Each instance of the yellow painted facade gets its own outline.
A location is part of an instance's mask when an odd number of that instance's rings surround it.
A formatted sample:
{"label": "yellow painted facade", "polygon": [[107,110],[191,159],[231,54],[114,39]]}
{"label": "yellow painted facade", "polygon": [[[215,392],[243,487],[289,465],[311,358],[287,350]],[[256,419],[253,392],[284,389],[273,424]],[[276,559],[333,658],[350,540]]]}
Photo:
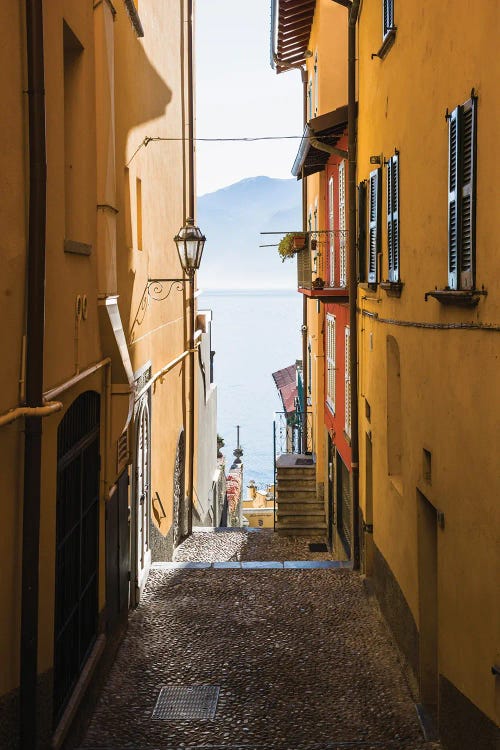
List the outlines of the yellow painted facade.
{"label": "yellow painted facade", "polygon": [[[85,548],[97,544],[95,579],[95,631],[90,639],[92,653],[112,633],[118,616],[137,600],[152,559],[171,559],[176,501],[178,534],[184,531],[185,456],[190,449],[188,433],[189,399],[188,287],[178,283],[162,302],[147,293],[148,279],[183,277],[173,238],[185,221],[189,204],[189,141],[154,142],[141,147],[146,137],[188,135],[188,3],[169,0],[159,5],[149,0],[139,3],[54,0],[43,2],[47,172],[45,326],[43,386],[46,400],[59,402],[58,411],[42,420],[42,452],[38,646],[39,700],[47,708],[37,730],[42,741],[48,741],[59,725],[58,742],[72,717],[64,713],[71,690],[56,700],[53,685],[57,680],[57,603],[56,546],[60,542],[58,500],[66,498],[59,446],[65,417],[80,396],[96,398],[100,405],[96,432],[100,466],[81,474],[98,478],[95,532]],[[1,262],[0,309],[3,321],[0,403],[0,490],[4,511],[0,533],[3,567],[0,590],[4,613],[0,621],[0,746],[8,748],[17,746],[16,692],[19,687],[23,485],[23,417],[1,425],[2,416],[25,400],[25,337],[29,167],[27,100],[26,20],[19,4],[3,4],[0,14],[2,33],[1,58],[5,69],[4,110],[0,127],[5,149],[0,187]],[[130,590],[113,619],[111,609],[118,594],[110,588],[111,517],[117,495],[126,500],[118,523],[130,543]],[[84,451],[77,460],[91,461]],[[81,665],[73,676],[79,680]]]}
{"label": "yellow painted facade", "polygon": [[[500,351],[499,320],[498,240],[493,227],[499,196],[497,174],[499,100],[496,94],[499,70],[494,51],[500,27],[500,13],[497,2],[485,2],[477,13],[468,2],[440,2],[428,8],[396,1],[394,7],[395,42],[382,59],[371,57],[382,45],[381,3],[377,0],[364,0],[358,22],[358,73],[359,101],[357,182],[370,179],[370,156],[380,155],[383,162],[399,151],[400,204],[399,211],[401,297],[391,297],[379,286],[361,286],[357,297],[359,306],[360,497],[363,512],[373,524],[373,542],[397,581],[419,633],[421,686],[439,699],[440,714],[447,710],[448,682],[493,721],[499,721],[500,684],[491,675],[491,666],[499,659],[500,618],[490,607],[499,585],[499,473],[495,447],[500,439],[500,403],[496,389]],[[472,88],[477,96],[477,187],[475,289],[488,291],[472,309],[448,305],[424,294],[448,285],[448,123],[444,115],[470,99]],[[386,166],[382,167],[380,280],[388,279]],[[421,520],[427,511],[439,514],[437,534]],[[435,545],[433,569],[422,560],[428,544]],[[399,456],[392,462],[391,432],[396,432]],[[425,669],[432,671],[433,689],[422,685]],[[429,585],[436,590],[437,604],[426,601]],[[436,665],[430,666],[426,648],[435,648]],[[392,403],[392,388],[400,389],[400,405]],[[371,487],[372,507],[367,509],[367,480]],[[381,576],[381,566],[376,564],[366,572]],[[370,404],[370,420],[365,415],[364,401]],[[367,462],[367,442],[371,444],[371,461]]]}
{"label": "yellow painted facade", "polygon": [[[500,478],[496,445],[500,442],[500,400],[497,393],[500,346],[499,244],[495,227],[499,194],[497,174],[499,101],[497,92],[500,69],[495,49],[500,29],[500,6],[493,0],[478,5],[465,0],[424,4],[399,0],[363,0],[351,4],[356,12],[356,190],[358,274],[357,327],[360,547],[362,572],[371,580],[384,614],[415,677],[415,698],[434,719],[445,750],[496,749],[500,716],[499,648],[500,616],[494,602],[498,598],[500,549]],[[313,9],[272,2],[276,26],[274,68],[281,74],[292,59],[308,68],[306,121],[347,104],[347,8],[343,0],[317,1]],[[313,299],[307,302],[310,399],[313,413],[318,492],[327,498],[328,458],[324,418],[326,361],[323,306]],[[327,228],[325,168],[308,178],[304,207],[310,232]],[[312,24],[309,40],[303,43],[293,15],[300,10]],[[313,275],[324,275],[323,259],[313,257]],[[343,553],[333,532],[335,553]]]}

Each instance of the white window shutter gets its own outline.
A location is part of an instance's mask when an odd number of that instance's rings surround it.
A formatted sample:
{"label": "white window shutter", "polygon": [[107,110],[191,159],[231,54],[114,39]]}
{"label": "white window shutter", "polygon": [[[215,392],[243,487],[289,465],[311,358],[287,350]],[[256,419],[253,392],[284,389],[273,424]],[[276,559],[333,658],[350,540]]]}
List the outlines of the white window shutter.
{"label": "white window shutter", "polygon": [[327,316],[327,402],[333,413],[335,413],[336,403],[335,405],[336,387],[335,379],[336,377],[336,320],[334,316],[328,313]]}
{"label": "white window shutter", "polygon": [[345,402],[345,421],[344,426],[345,432],[348,437],[351,437],[351,392],[350,369],[350,331],[349,327],[345,327],[345,341],[344,380],[345,386],[344,390]]}
{"label": "white window shutter", "polygon": [[339,203],[339,223],[340,267],[340,286],[344,288],[347,284],[346,242],[345,232],[346,230],[345,179],[345,159],[339,163],[339,185],[338,189]]}
{"label": "white window shutter", "polygon": [[335,249],[334,226],[334,181],[332,176],[329,180],[328,199],[329,223],[329,275],[330,287],[335,287]]}

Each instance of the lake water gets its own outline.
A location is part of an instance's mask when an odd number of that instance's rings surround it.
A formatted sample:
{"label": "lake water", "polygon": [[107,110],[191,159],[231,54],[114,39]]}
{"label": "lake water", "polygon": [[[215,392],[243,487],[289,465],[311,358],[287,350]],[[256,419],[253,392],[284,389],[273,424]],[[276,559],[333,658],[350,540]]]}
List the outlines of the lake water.
{"label": "lake water", "polygon": [[218,433],[224,438],[225,446],[222,451],[226,458],[226,467],[231,465],[236,444],[236,425],[240,424],[240,442],[244,451],[244,485],[253,479],[260,488],[273,482],[273,416],[275,411],[282,411],[282,405],[271,373],[288,366],[301,358],[301,336],[302,298],[296,291],[270,290],[224,291],[203,291],[198,300],[198,308],[213,310],[212,347],[216,352],[214,360],[214,379],[218,389]]}

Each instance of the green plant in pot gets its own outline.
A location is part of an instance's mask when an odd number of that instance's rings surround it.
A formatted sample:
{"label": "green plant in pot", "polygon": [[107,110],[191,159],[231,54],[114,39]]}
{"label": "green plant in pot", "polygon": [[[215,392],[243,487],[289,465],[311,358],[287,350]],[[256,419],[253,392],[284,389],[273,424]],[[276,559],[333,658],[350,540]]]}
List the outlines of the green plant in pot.
{"label": "green plant in pot", "polygon": [[292,258],[299,250],[303,249],[305,242],[305,235],[302,233],[288,233],[279,241],[278,251],[283,263],[287,259]]}

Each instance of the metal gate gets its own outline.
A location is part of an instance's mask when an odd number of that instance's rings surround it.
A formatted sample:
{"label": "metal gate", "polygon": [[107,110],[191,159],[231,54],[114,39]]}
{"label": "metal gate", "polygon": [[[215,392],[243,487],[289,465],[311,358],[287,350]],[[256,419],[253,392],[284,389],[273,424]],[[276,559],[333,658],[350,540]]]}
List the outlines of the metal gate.
{"label": "metal gate", "polygon": [[100,395],[93,391],[87,391],[79,396],[66,413],[58,429],[57,499],[56,514],[56,548],[53,713],[54,725],[58,722],[69,699],[97,636],[98,606],[99,479],[100,469],[99,442],[100,408]]}

